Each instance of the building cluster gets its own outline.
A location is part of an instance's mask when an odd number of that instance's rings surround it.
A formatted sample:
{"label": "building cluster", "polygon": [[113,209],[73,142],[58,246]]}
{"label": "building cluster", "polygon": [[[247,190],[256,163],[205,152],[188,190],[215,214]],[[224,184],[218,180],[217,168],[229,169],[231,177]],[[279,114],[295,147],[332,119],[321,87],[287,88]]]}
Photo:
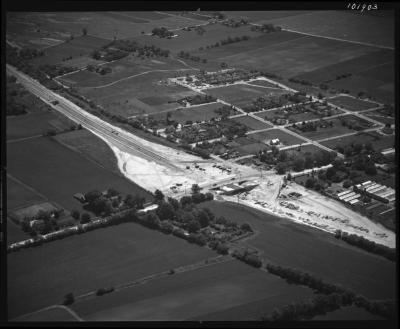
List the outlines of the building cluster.
{"label": "building cluster", "polygon": [[356,185],[351,188],[337,194],[337,198],[341,201],[348,204],[353,205],[360,201],[360,197],[364,195],[381,202],[385,203],[394,202],[396,197],[395,196],[395,189],[376,183],[372,181],[367,181]]}

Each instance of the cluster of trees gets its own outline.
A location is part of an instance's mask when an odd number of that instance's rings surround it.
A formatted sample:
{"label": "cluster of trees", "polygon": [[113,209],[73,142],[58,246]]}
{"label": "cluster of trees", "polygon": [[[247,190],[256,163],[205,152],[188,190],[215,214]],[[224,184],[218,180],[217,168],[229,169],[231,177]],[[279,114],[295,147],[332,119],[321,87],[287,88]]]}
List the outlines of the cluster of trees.
{"label": "cluster of trees", "polygon": [[246,112],[255,112],[273,108],[280,107],[288,103],[290,100],[291,95],[287,94],[282,94],[284,95],[275,96],[267,98],[261,97],[259,97],[253,101],[250,105],[244,106],[242,109]]}
{"label": "cluster of trees", "polygon": [[294,83],[303,84],[301,85],[311,86],[312,84],[312,83],[308,81],[303,79],[294,78],[290,78],[287,80]]}
{"label": "cluster of trees", "polygon": [[[21,227],[23,231],[29,234],[33,237],[37,235],[38,233],[43,235],[59,229],[57,221],[64,213],[64,209],[60,209],[56,210],[48,211],[41,210],[34,216],[32,218],[26,217],[21,221]],[[32,227],[30,224],[32,221]]]}
{"label": "cluster of trees", "polygon": [[81,214],[80,213],[78,210],[75,209],[71,211],[71,215],[75,220],[79,220],[81,224],[85,224],[90,222],[91,217],[89,213],[85,212]]}
{"label": "cluster of trees", "polygon": [[89,64],[86,68],[87,70],[91,72],[95,72],[101,75],[104,75],[112,72],[112,69],[110,67],[102,66],[96,66],[92,64]]}
{"label": "cluster of trees", "polygon": [[44,65],[39,66],[39,70],[40,70],[46,74],[51,78],[58,76],[77,70],[77,68],[75,67],[71,67],[59,65],[44,64]]}
{"label": "cluster of trees", "polygon": [[346,294],[349,299],[353,299],[356,295],[354,293],[350,292],[339,286],[332,284],[326,282],[319,278],[314,277],[308,273],[295,269],[287,268],[269,263],[266,265],[266,269],[272,274],[279,276],[284,279],[285,279],[290,283],[308,286],[310,288],[314,290],[319,293],[328,294],[337,293]]}
{"label": "cluster of trees", "polygon": [[227,20],[226,20],[220,23],[223,25],[230,27],[236,28],[242,26],[247,25],[249,24],[248,20],[247,20],[243,18],[238,19],[240,20],[236,20],[232,18]]}
{"label": "cluster of trees", "polygon": [[195,76],[202,83],[213,84],[217,84],[232,83],[236,81],[243,80],[248,80],[256,77],[260,75],[260,72],[256,70],[249,71],[240,69],[234,69],[236,70],[231,70],[223,72],[207,73],[202,70]]}
{"label": "cluster of trees", "polygon": [[[251,37],[247,35],[242,35],[244,36],[229,37],[225,39],[222,39],[214,44],[209,45],[205,46],[206,49],[210,49],[219,47],[225,45],[239,42],[249,40]],[[200,47],[199,49],[200,51],[204,50],[204,47]]]}
{"label": "cluster of trees", "polygon": [[162,27],[156,27],[151,31],[152,35],[155,35],[161,38],[170,38],[175,34],[167,29],[168,28]]}
{"label": "cluster of trees", "polygon": [[280,308],[275,308],[271,314],[262,318],[263,321],[291,321],[308,320],[318,315],[322,315],[339,309],[343,306],[352,305],[340,294],[335,293],[330,295],[318,295],[312,299],[301,301],[291,303]]}
{"label": "cluster of trees", "polygon": [[369,252],[377,254],[382,256],[392,261],[396,261],[396,250],[376,243],[367,239],[362,236],[359,236],[355,234],[348,234],[347,232],[343,232],[340,230],[335,231],[335,238],[340,239],[350,244],[358,247]]}
{"label": "cluster of trees", "polygon": [[273,165],[276,165],[276,169],[279,174],[284,174],[288,168],[291,168],[297,172],[316,167],[320,167],[326,165],[330,163],[336,158],[337,154],[336,152],[329,152],[321,150],[312,153],[310,152],[301,153],[301,146],[299,146],[297,150],[300,153],[296,154],[285,150],[280,151],[276,146],[272,146],[269,153],[267,150],[256,152],[256,157],[262,162]]}
{"label": "cluster of trees", "polygon": [[16,83],[16,78],[13,76],[7,76],[6,91],[7,92],[6,97],[6,115],[22,115],[27,113],[27,106],[21,102],[21,97],[27,93],[26,91],[20,84]]}
{"label": "cluster of trees", "polygon": [[200,94],[193,96],[189,96],[179,100],[177,100],[177,102],[182,104],[186,102],[187,102],[191,105],[196,105],[208,103],[217,101],[216,100],[216,98],[212,96],[207,94],[203,95],[204,94]]}
{"label": "cluster of trees", "polygon": [[96,190],[88,192],[84,195],[87,203],[84,206],[84,208],[93,212],[97,216],[101,215],[102,216],[109,216],[113,212],[119,209],[122,199],[121,195],[116,190],[109,188],[106,193],[102,193]]}
{"label": "cluster of trees", "polygon": [[168,57],[171,51],[162,49],[153,45],[142,45],[135,41],[129,40],[115,40],[110,43],[104,46],[103,45],[103,49],[107,49],[111,47],[123,51],[127,53],[136,53],[137,57],[142,57],[140,58],[149,57]]}
{"label": "cluster of trees", "polygon": [[281,31],[283,29],[279,26],[276,26],[272,24],[263,24],[262,26],[254,25],[252,25],[251,30],[254,31],[266,33],[275,32]]}
{"label": "cluster of trees", "polygon": [[[389,319],[393,317],[395,313],[393,302],[383,301],[370,301],[361,295],[357,295],[353,292],[340,286],[328,283],[307,273],[294,269],[286,268],[268,263],[265,268],[272,274],[277,275],[291,283],[307,286],[319,293],[327,295],[320,300],[318,298],[316,306],[314,302],[304,309],[307,310],[309,307],[311,311],[310,315],[314,316],[318,314],[323,314],[330,309],[319,308],[324,304],[331,305],[336,305],[336,309],[340,307],[354,304],[365,309],[371,313],[379,315]],[[279,316],[280,312],[275,312],[275,314],[268,317],[269,320],[288,320],[291,319]],[[307,316],[307,312],[299,313],[300,317]],[[288,313],[284,312],[287,316],[294,315],[293,311]],[[299,308],[304,311],[302,307]]]}
{"label": "cluster of trees", "polygon": [[101,59],[107,61],[112,61],[116,60],[121,59],[129,55],[129,53],[125,51],[118,49],[111,48],[107,48],[103,50],[103,54],[100,50],[95,50],[91,53],[91,57],[94,59],[99,60]]}
{"label": "cluster of trees", "polygon": [[[180,58],[189,60],[197,62],[207,63],[207,59],[192,55],[189,52],[181,51],[176,55]],[[187,79],[188,82],[192,82],[191,81]]]}
{"label": "cluster of trees", "polygon": [[350,129],[358,131],[366,128],[370,125],[368,121],[362,121],[355,117],[353,118],[348,118],[340,117],[341,125]]}
{"label": "cluster of trees", "polygon": [[261,259],[257,253],[250,253],[246,248],[244,251],[238,250],[234,250],[232,256],[246,263],[247,264],[257,268],[260,268],[262,265],[262,263]]}
{"label": "cluster of trees", "polygon": [[28,48],[24,48],[19,51],[19,56],[20,58],[26,60],[30,60],[39,57],[43,57],[45,54],[44,50],[40,50]]}

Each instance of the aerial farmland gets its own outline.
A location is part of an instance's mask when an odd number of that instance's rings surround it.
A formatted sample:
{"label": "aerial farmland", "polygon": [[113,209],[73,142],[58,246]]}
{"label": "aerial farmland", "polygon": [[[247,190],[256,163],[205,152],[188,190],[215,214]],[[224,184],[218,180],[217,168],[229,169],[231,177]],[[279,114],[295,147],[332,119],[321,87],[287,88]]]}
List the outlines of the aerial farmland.
{"label": "aerial farmland", "polygon": [[225,10],[158,10],[8,11],[6,28],[5,141],[7,152],[6,190],[7,322],[26,324],[45,321],[196,321],[255,321],[275,327],[283,321],[362,321],[374,321],[388,328],[397,317],[396,272],[396,138],[394,10],[383,10],[375,15],[342,10],[286,10],[230,11],[227,3]]}

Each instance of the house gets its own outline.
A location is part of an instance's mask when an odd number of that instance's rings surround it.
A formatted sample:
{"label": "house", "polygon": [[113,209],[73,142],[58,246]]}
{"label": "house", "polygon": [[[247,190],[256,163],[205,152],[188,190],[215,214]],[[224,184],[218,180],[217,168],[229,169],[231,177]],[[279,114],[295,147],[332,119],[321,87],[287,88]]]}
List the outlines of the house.
{"label": "house", "polygon": [[77,193],[72,196],[80,202],[83,203],[87,202],[86,201],[85,196],[81,193]]}
{"label": "house", "polygon": [[279,145],[280,144],[280,140],[278,138],[270,140],[270,145]]}

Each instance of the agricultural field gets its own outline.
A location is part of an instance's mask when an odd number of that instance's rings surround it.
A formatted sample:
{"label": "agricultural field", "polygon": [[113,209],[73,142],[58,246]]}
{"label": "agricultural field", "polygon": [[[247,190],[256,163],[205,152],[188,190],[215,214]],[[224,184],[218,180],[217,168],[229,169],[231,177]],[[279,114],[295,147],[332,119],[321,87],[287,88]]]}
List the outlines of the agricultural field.
{"label": "agricultural field", "polygon": [[[14,177],[31,187],[51,200],[59,204],[69,210],[74,209],[82,210],[82,205],[72,197],[77,192],[84,193],[94,189],[101,191],[112,187],[124,194],[133,194],[138,193],[144,196],[148,201],[151,195],[138,186],[130,182],[126,179],[102,167],[54,140],[50,138],[41,137],[39,138],[26,140],[8,144],[8,172]],[[31,175],[33,171],[36,175]]]}
{"label": "agricultural field", "polygon": [[[163,26],[170,29],[181,28],[203,23],[203,21],[189,18],[173,16],[151,12],[136,12],[132,16],[132,12],[124,13],[86,12],[32,12],[28,13],[8,13],[7,39],[9,37],[20,46],[42,48],[60,43],[68,38],[72,35],[77,36],[82,35],[82,29],[86,27],[88,35],[94,36],[100,38],[111,40],[115,37],[119,39],[130,38],[151,32],[153,28]],[[122,15],[125,19],[120,19]]]}
{"label": "agricultural field", "polygon": [[[361,56],[337,63],[305,73],[301,73],[295,77],[299,79],[303,79],[316,84],[324,83],[340,92],[341,91],[350,92],[353,96],[357,96],[359,92],[363,92],[372,98],[384,103],[394,103],[394,52],[386,49],[375,49]],[[346,77],[341,77],[344,75],[350,75]]]}
{"label": "agricultural field", "polygon": [[148,72],[156,71],[170,71],[171,77],[175,74],[184,74],[184,72],[178,73],[180,69],[187,70],[187,67],[175,59],[167,58],[141,59],[133,55],[129,55],[127,57],[102,65],[102,68],[111,69],[111,72],[104,75],[96,72],[92,72],[86,69],[78,72],[66,75],[58,79],[61,82],[67,85],[79,88],[94,88],[109,85],[116,83],[120,80],[130,79],[132,77],[144,75]]}
{"label": "agricultural field", "polygon": [[6,226],[7,224],[7,244],[10,244],[16,242],[25,240],[31,238],[30,235],[22,231],[21,227],[10,219],[7,219]]}
{"label": "agricultural field", "polygon": [[59,322],[64,322],[79,321],[76,317],[68,311],[68,309],[64,306],[57,305],[51,308],[42,310],[41,311],[29,314],[26,314],[16,318],[15,321],[26,322],[34,322],[39,321],[46,322],[44,321]]}
{"label": "agricultural field", "polygon": [[[115,320],[135,321],[140,320],[239,320],[259,320],[261,316],[272,311],[274,307],[282,306],[293,301],[312,297],[313,293],[310,289],[290,285],[278,277],[258,270],[232,259],[225,263],[212,265],[192,271],[173,275],[131,288],[126,289],[95,299],[74,303],[71,308],[83,318],[90,321]],[[258,307],[249,312],[250,307],[256,303]]]}
{"label": "agricultural field", "polygon": [[[62,303],[65,294],[72,292],[77,295],[101,288],[129,282],[149,275],[192,263],[215,256],[214,252],[189,243],[173,236],[168,236],[133,223],[127,223],[97,230],[55,241],[37,248],[31,248],[15,253],[11,253],[8,257],[8,303],[9,317],[12,318],[53,304]],[[26,270],[26,265],[29,261],[29,271]]]}
{"label": "agricultural field", "polygon": [[147,74],[131,78],[106,87],[98,88],[83,88],[79,91],[86,97],[93,100],[106,110],[114,114],[118,114],[127,117],[145,114],[150,114],[168,110],[175,109],[181,105],[175,101],[185,97],[197,95],[197,93],[179,85],[168,84],[167,79],[173,74],[170,72],[154,72]]}
{"label": "agricultural field", "polygon": [[[256,69],[273,73],[288,78],[334,64],[352,59],[366,54],[375,51],[375,48],[339,41],[309,36],[305,36],[301,34],[289,32],[275,32],[270,34],[275,37],[262,36],[251,41],[244,41],[236,51],[231,52],[231,49],[225,48],[233,45],[218,47],[224,49],[218,49],[219,55],[213,56],[214,49],[205,51],[206,54],[210,54],[209,59],[217,59],[225,62],[232,67],[243,68]],[[244,42],[249,42],[247,47]],[[201,58],[201,51],[199,55]]]}
{"label": "agricultural field", "polygon": [[270,128],[273,126],[269,124],[256,119],[247,115],[245,115],[243,116],[237,117],[230,119],[236,122],[238,122],[247,126],[249,130],[256,130]]}
{"label": "agricultural field", "polygon": [[362,114],[364,115],[371,118],[372,119],[383,123],[386,124],[394,125],[395,123],[395,119],[394,112],[391,113],[386,111],[382,109],[378,109],[378,110],[369,111]]}
{"label": "agricultural field", "polygon": [[366,133],[361,133],[349,136],[332,139],[327,141],[321,142],[321,144],[330,148],[335,149],[339,147],[344,147],[353,143],[356,144],[362,143],[361,144],[371,143],[375,151],[381,151],[385,149],[395,147],[395,135],[389,136],[383,136],[376,132],[368,132]]}
{"label": "agricultural field", "polygon": [[[48,64],[50,65],[55,64],[62,64],[66,66],[79,67],[77,68],[84,67],[89,64],[95,64],[102,63],[102,61],[96,61],[89,56],[91,52],[109,43],[109,40],[87,35],[85,36],[80,36],[68,41],[49,48],[45,49],[45,55],[40,57],[35,58],[32,62],[33,65],[38,66]],[[75,61],[79,58],[79,62]],[[65,60],[71,57],[72,59]]]}
{"label": "agricultural field", "polygon": [[276,11],[225,11],[221,12],[229,18],[236,18],[238,19],[243,18],[252,22],[256,23],[261,21],[265,21],[275,19],[299,15],[304,15],[307,11],[282,11],[278,10]]}
{"label": "agricultural field", "polygon": [[332,104],[339,107],[352,111],[356,112],[365,110],[373,108],[378,106],[378,104],[366,101],[351,97],[347,96],[338,96],[328,99],[327,101]]}
{"label": "agricultural field", "polygon": [[222,215],[238,223],[248,222],[255,230],[259,231],[258,235],[247,241],[247,245],[259,248],[264,252],[263,256],[265,260],[283,266],[295,268],[315,275],[329,282],[336,283],[372,299],[386,299],[394,298],[395,270],[396,264],[382,257],[371,254],[336,239],[331,234],[299,224],[244,206],[231,203],[213,201],[202,204],[218,215]]}
{"label": "agricultural field", "polygon": [[285,29],[327,37],[338,38],[346,40],[366,43],[370,43],[376,45],[390,47],[394,48],[394,11],[381,11],[382,15],[358,15],[358,13],[346,10],[340,11],[299,11],[300,15],[293,15],[273,18],[269,18],[257,20],[257,23],[268,23],[280,26]]}
{"label": "agricultural field", "polygon": [[312,320],[315,321],[373,321],[384,320],[383,318],[377,315],[374,315],[361,308],[359,308],[356,306],[348,306],[332,312],[328,312],[327,314],[315,316]]}
{"label": "agricultural field", "polygon": [[252,139],[263,143],[268,144],[270,140],[278,138],[280,141],[281,145],[285,146],[299,144],[304,142],[305,141],[301,139],[288,133],[280,129],[272,129],[270,130],[269,130],[252,134],[249,134],[248,137]]}
{"label": "agricultural field", "polygon": [[28,186],[25,185],[21,182],[17,180],[13,177],[7,174],[7,209],[12,210],[19,207],[24,206],[46,200],[43,196],[38,194],[37,192]]}
{"label": "agricultural field", "polygon": [[251,104],[255,100],[260,97],[266,98],[281,95],[288,93],[283,90],[271,89],[261,88],[263,87],[250,86],[246,84],[233,84],[235,85],[206,89],[205,91],[207,94],[217,98],[225,101],[238,107],[243,107]]}
{"label": "agricultural field", "polygon": [[[339,118],[335,118],[331,119],[327,118],[326,120],[328,124],[323,127],[318,126],[316,131],[309,131],[303,132],[290,126],[288,129],[296,132],[300,134],[305,137],[309,138],[313,140],[320,140],[337,136],[354,132],[358,131],[352,127],[356,126],[361,130],[369,128],[373,125],[370,122],[352,115],[346,115]],[[346,126],[343,125],[341,120],[346,121]],[[332,126],[328,125],[332,121]],[[348,126],[351,125],[351,128]]]}
{"label": "agricultural field", "polygon": [[[191,54],[194,54],[198,52],[200,47],[206,48],[206,46],[211,46],[220,41],[229,37],[233,38],[237,36],[241,37],[244,36],[254,37],[255,38],[261,35],[261,33],[251,31],[249,26],[243,26],[236,28],[232,28],[216,23],[202,26],[205,32],[202,34],[197,33],[193,28],[189,31],[185,30],[174,31],[179,36],[171,39],[159,38],[156,36],[146,35],[142,35],[131,39],[143,44],[154,45],[163,49],[167,49],[176,54],[182,51],[187,51]],[[204,20],[195,24],[205,24]],[[196,54],[202,58],[205,58],[199,54]],[[240,45],[242,42],[235,43]]]}

